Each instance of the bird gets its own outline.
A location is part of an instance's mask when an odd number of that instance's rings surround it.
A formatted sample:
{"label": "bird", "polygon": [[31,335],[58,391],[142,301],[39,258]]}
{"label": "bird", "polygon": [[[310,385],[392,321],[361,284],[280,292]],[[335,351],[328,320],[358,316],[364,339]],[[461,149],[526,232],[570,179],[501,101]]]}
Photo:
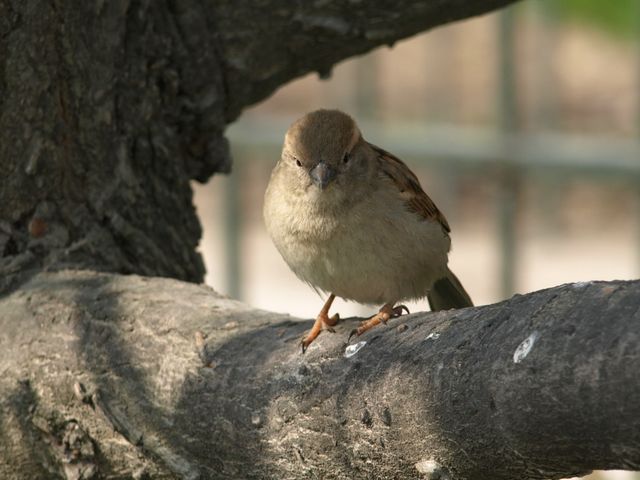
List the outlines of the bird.
{"label": "bird", "polygon": [[265,194],[263,212],[266,229],[279,253],[296,276],[319,292],[329,294],[311,329],[300,342],[303,354],[323,330],[333,331],[340,314],[329,315],[335,296],[362,304],[383,305],[376,314],[360,323],[348,337],[359,336],[379,324],[408,312],[407,307],[397,302],[427,298],[432,311],[473,306],[472,300],[458,279],[448,267],[448,254],[451,248],[450,227],[445,217],[422,188],[416,175],[396,156],[366,140],[351,115],[335,109],[319,109],[306,114],[291,124],[285,135],[282,153],[271,174]]}

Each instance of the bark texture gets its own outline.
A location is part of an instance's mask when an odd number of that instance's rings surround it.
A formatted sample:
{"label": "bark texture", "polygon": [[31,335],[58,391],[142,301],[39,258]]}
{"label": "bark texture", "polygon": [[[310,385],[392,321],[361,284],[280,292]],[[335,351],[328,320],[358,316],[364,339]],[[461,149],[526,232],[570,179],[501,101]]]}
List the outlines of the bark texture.
{"label": "bark texture", "polygon": [[24,271],[78,267],[124,273],[167,276],[201,282],[205,269],[196,248],[201,232],[191,200],[190,179],[204,181],[214,173],[230,171],[230,159],[223,129],[247,106],[266,97],[286,81],[315,69],[325,75],[337,61],[444,23],[489,11],[514,0],[412,0],[365,2],[355,0],[288,2],[263,1],[127,0],[73,2],[33,0],[0,0],[0,289],[16,284]]}
{"label": "bark texture", "polygon": [[374,329],[351,343],[366,342],[353,356],[345,357],[346,335],[356,324],[353,318],[339,323],[335,334],[323,333],[303,356],[297,344],[311,323],[252,309],[204,287],[168,279],[69,271],[39,274],[20,289],[0,300],[0,478],[324,478],[536,479],[569,477],[596,469],[640,469],[640,282],[600,282],[564,285],[479,308],[406,316]]}

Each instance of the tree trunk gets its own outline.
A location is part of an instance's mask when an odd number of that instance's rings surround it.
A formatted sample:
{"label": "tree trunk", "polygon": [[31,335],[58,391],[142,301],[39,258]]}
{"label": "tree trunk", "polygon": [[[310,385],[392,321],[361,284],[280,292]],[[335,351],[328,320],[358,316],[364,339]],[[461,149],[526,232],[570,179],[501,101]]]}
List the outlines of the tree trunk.
{"label": "tree trunk", "polygon": [[484,307],[401,317],[356,338],[345,355],[347,334],[356,324],[353,318],[338,323],[336,334],[323,333],[303,356],[297,344],[311,323],[250,308],[204,287],[166,279],[72,271],[39,275],[0,302],[0,348],[3,354],[0,364],[0,478],[254,478],[441,478],[479,480],[561,478],[607,468],[640,469],[640,336],[638,332],[640,281],[564,285]]}

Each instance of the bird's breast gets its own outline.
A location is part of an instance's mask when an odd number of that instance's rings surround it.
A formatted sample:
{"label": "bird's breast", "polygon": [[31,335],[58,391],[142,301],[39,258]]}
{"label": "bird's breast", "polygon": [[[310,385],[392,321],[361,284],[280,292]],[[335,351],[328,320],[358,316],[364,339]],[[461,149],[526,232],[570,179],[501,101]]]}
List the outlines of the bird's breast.
{"label": "bird's breast", "polygon": [[395,198],[378,195],[361,201],[347,210],[322,210],[316,205],[310,205],[299,198],[291,198],[269,206],[265,203],[265,218],[269,232],[277,248],[289,266],[297,276],[314,287],[358,302],[379,304],[409,298],[419,298],[425,296],[434,281],[441,276],[446,266],[449,239],[436,222],[420,220],[416,215],[398,205],[391,205]]}

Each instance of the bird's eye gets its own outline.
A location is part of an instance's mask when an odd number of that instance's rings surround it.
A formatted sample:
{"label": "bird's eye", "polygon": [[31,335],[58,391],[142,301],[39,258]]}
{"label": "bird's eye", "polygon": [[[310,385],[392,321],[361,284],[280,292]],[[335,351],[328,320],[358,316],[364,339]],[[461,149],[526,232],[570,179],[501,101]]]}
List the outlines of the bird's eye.
{"label": "bird's eye", "polygon": [[343,157],[343,163],[345,164],[349,162],[350,158],[350,154],[347,152],[346,152]]}
{"label": "bird's eye", "polygon": [[296,161],[295,161],[297,166],[300,167],[302,166],[302,162],[301,164],[300,160],[296,159]]}

